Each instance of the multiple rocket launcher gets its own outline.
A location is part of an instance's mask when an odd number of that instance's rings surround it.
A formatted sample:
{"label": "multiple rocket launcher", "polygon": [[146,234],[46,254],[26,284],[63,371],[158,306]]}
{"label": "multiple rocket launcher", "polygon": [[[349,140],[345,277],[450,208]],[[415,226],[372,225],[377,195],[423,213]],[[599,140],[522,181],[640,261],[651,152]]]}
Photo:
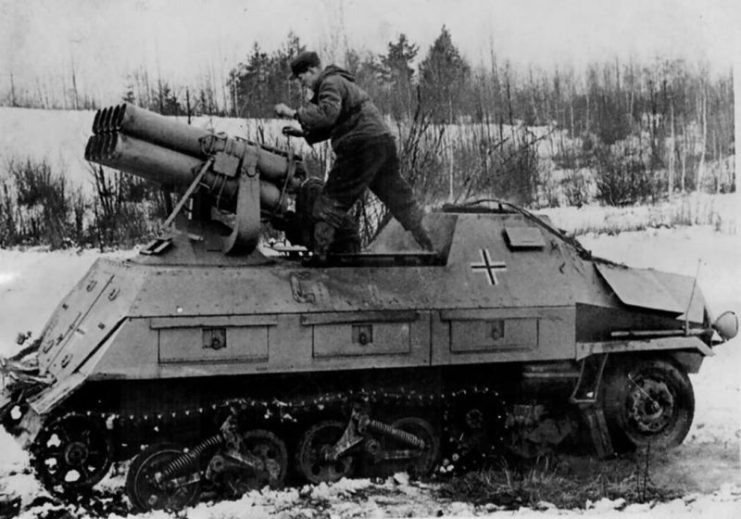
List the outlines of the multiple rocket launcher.
{"label": "multiple rocket launcher", "polygon": [[186,190],[199,177],[198,184],[207,189],[215,199],[217,208],[234,211],[240,184],[239,177],[243,172],[252,177],[259,175],[259,202],[262,213],[281,214],[285,212],[289,202],[287,195],[297,191],[306,175],[300,156],[281,150],[191,126],[128,103],[97,110],[92,125],[93,136],[88,139],[85,151],[86,160],[133,174],[174,191]]}

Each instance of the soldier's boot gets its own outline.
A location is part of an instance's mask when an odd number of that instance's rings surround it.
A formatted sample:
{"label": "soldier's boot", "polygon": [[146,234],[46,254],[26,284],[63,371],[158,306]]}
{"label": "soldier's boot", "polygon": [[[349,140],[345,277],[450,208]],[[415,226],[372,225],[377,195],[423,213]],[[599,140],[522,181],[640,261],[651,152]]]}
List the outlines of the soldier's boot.
{"label": "soldier's boot", "polygon": [[325,221],[317,221],[314,226],[314,242],[312,263],[318,266],[328,264],[328,255],[335,236],[336,229]]}
{"label": "soldier's boot", "polygon": [[343,235],[341,236],[339,232],[338,235],[330,248],[329,252],[332,254],[358,254],[361,250],[361,242],[359,236],[355,236],[351,235],[347,236]]}
{"label": "soldier's boot", "polygon": [[424,224],[420,220],[420,222],[409,229],[416,242],[418,243],[423,250],[433,252],[435,251],[434,245],[431,239],[428,231]]}
{"label": "soldier's boot", "polygon": [[355,254],[360,252],[361,248],[361,241],[357,225],[351,218],[347,217],[339,228],[336,229],[334,240],[329,249],[329,253],[334,254]]}

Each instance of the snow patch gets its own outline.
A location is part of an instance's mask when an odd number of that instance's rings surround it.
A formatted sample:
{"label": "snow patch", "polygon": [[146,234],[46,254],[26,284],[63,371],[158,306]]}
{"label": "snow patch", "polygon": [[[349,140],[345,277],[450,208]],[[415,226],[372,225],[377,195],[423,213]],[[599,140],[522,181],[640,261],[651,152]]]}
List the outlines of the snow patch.
{"label": "snow patch", "polygon": [[0,285],[6,284],[11,282],[18,277],[18,273],[14,272],[0,272]]}

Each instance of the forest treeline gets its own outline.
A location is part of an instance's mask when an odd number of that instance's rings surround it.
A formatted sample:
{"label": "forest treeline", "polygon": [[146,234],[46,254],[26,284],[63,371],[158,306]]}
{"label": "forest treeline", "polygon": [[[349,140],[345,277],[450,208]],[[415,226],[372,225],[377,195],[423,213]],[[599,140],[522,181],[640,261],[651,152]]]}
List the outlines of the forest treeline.
{"label": "forest treeline", "polygon": [[[707,122],[708,152],[725,155],[733,152],[733,86],[731,70],[711,75],[707,64],[686,62],[680,59],[655,59],[649,63],[610,61],[589,64],[584,71],[565,66],[550,71],[516,68],[507,61],[501,62],[492,48],[489,67],[474,66],[463,57],[447,28],[443,26],[438,37],[425,52],[403,34],[388,43],[386,53],[380,54],[348,50],[341,65],[353,73],[383,111],[396,119],[410,118],[419,104],[433,114],[436,122],[486,122],[512,124],[517,121],[529,126],[552,125],[568,130],[572,136],[592,134],[608,145],[625,138],[638,127],[649,128],[657,137],[683,134],[693,126]],[[200,85],[174,85],[165,78],[153,78],[144,70],[131,72],[128,84],[122,88],[122,99],[167,115],[204,114],[248,118],[271,118],[273,104],[286,100],[299,101],[301,97],[297,84],[289,79],[289,61],[306,47],[294,33],[290,33],[278,50],[267,52],[256,41],[245,59],[232,67],[225,82],[209,77],[203,78]],[[42,88],[20,91],[13,85],[1,101],[8,107],[98,109],[100,103],[86,93],[78,91],[75,69],[61,86],[65,91],[61,97]]]}
{"label": "forest treeline", "polygon": [[[391,121],[397,133],[403,172],[426,202],[462,201],[476,194],[492,195],[530,206],[580,205],[594,201],[615,205],[658,200],[679,192],[699,190],[715,192],[735,191],[733,71],[710,71],[709,64],[662,57],[646,62],[611,59],[592,63],[580,70],[565,65],[549,70],[517,67],[491,52],[488,66],[471,64],[461,53],[445,25],[433,43],[425,50],[402,34],[387,43],[385,53],[377,54],[348,50],[338,64],[350,71]],[[306,95],[290,77],[289,62],[307,46],[291,32],[277,50],[267,51],[256,42],[243,60],[232,67],[224,81],[207,74],[198,85],[176,85],[161,77],[153,78],[143,69],[130,74],[121,99],[166,115],[192,116],[209,115],[255,119],[271,118],[274,104],[285,101],[295,105],[306,101]],[[96,100],[77,89],[74,69],[61,103],[40,89],[35,93],[12,89],[3,101],[5,105],[41,108],[100,109]],[[306,159],[319,163],[318,171],[325,171],[331,155],[321,148]],[[12,197],[6,189],[3,198],[7,209]]]}

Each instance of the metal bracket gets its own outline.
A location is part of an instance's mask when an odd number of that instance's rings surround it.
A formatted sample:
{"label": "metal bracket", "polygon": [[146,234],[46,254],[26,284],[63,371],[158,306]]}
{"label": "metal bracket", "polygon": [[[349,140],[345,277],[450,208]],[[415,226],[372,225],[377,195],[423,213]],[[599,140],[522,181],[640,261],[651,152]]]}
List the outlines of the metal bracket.
{"label": "metal bracket", "polygon": [[283,204],[287,191],[288,186],[290,185],[296,172],[296,162],[292,148],[289,148],[288,153],[286,173],[279,198],[272,211],[271,217],[276,217],[278,214],[278,210]]}
{"label": "metal bracket", "polygon": [[231,234],[225,239],[223,251],[227,254],[238,255],[250,253],[257,247],[260,229],[260,180],[257,170],[257,155],[249,154],[244,160],[243,167],[240,175],[234,224]]}
{"label": "metal bracket", "polygon": [[234,155],[228,154],[220,150],[213,155],[214,159],[213,170],[217,174],[232,178],[236,176],[239,172],[240,158]]}
{"label": "metal bracket", "polygon": [[606,422],[603,410],[596,406],[587,404],[580,407],[581,411],[589,430],[592,442],[598,457],[604,459],[615,453],[614,448]]}
{"label": "metal bracket", "polygon": [[191,184],[176,205],[173,211],[166,220],[163,225],[165,227],[169,227],[188,201],[199,185],[205,175],[212,166],[214,161],[214,157],[210,157],[203,165]]}
{"label": "metal bracket", "polygon": [[172,244],[172,238],[168,237],[159,237],[161,238],[156,238],[148,243],[145,247],[140,250],[140,254],[145,255],[158,255],[164,252],[169,249]]}
{"label": "metal bracket", "polygon": [[[368,438],[371,432],[400,441],[416,449],[425,449],[426,445],[423,440],[408,432],[371,418],[367,413],[354,409],[344,433],[334,446],[324,454],[327,461],[336,461],[343,454]],[[375,451],[375,458],[380,459],[406,459],[414,454],[410,451],[395,451],[384,453]]]}
{"label": "metal bracket", "polygon": [[324,453],[326,461],[337,461],[341,455],[362,442],[366,438],[362,435],[367,419],[367,415],[360,414],[355,410],[353,410],[351,417],[345,430],[337,443]]}
{"label": "metal bracket", "polygon": [[[605,367],[609,354],[598,355],[586,357],[581,360],[581,367],[579,377],[569,400],[571,404],[596,404]],[[588,367],[588,364],[593,364],[595,360],[600,363],[596,366]]]}
{"label": "metal bracket", "polygon": [[570,403],[577,405],[588,428],[592,442],[598,457],[603,458],[610,456],[614,453],[614,449],[609,431],[606,422],[603,409],[598,403],[599,393],[605,368],[609,355],[606,353],[601,355],[594,355],[586,357],[581,360],[581,367],[579,378],[569,399]]}

